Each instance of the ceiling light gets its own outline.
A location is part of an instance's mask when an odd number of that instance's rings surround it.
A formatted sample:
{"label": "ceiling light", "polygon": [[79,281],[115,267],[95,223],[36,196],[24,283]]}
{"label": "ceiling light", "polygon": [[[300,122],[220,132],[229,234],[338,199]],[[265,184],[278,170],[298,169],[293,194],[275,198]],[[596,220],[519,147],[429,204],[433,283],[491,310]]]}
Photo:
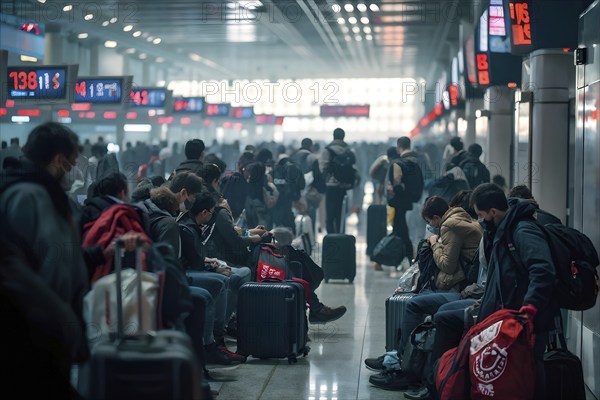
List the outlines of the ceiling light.
{"label": "ceiling light", "polygon": [[373,39],[372,35],[367,35],[366,34],[365,39],[369,41]]}
{"label": "ceiling light", "polygon": [[361,3],[357,5],[357,8],[359,12],[366,12],[367,10],[367,6],[364,4]]}
{"label": "ceiling light", "polygon": [[369,19],[366,17],[361,17],[361,20],[360,18],[361,23],[365,24],[365,25],[369,23]]}
{"label": "ceiling light", "polygon": [[341,25],[345,24],[345,19],[341,17],[337,19],[337,23]]}
{"label": "ceiling light", "polygon": [[197,54],[193,53],[190,53],[189,55],[190,59],[192,59],[194,61],[198,62],[202,60],[202,57]]}
{"label": "ceiling light", "polygon": [[82,33],[78,34],[78,39],[84,39],[88,38],[88,33]]}
{"label": "ceiling light", "polygon": [[347,33],[349,32],[349,28],[346,26],[342,26],[341,29],[343,33]]}
{"label": "ceiling light", "polygon": [[136,50],[135,48],[127,48],[129,49],[125,50],[125,53],[128,54],[133,54],[137,51]]}
{"label": "ceiling light", "polygon": [[357,23],[357,19],[354,17],[350,17],[349,19],[348,17],[348,22],[351,24],[355,24]]}
{"label": "ceiling light", "polygon": [[355,9],[354,8],[352,4],[345,4],[344,8],[346,11],[347,12],[351,12]]}
{"label": "ceiling light", "polygon": [[358,35],[356,37],[355,35],[355,40],[359,42],[362,41],[362,37]]}
{"label": "ceiling light", "polygon": [[375,4],[371,4],[370,7],[369,7],[372,12],[377,12],[379,11],[379,7]]}
{"label": "ceiling light", "polygon": [[355,25],[352,29],[352,30],[354,33],[358,33],[360,32],[360,28],[356,26]]}
{"label": "ceiling light", "polygon": [[158,63],[162,63],[164,62],[164,58],[162,57],[158,57],[154,60]]}
{"label": "ceiling light", "polygon": [[154,39],[154,37],[152,36],[148,36],[146,40],[149,42],[152,42]]}
{"label": "ceiling light", "polygon": [[371,28],[369,26],[365,26],[363,29],[363,32],[367,34],[371,33]]}
{"label": "ceiling light", "polygon": [[331,8],[334,13],[337,13],[341,11],[341,6],[337,4],[332,4]]}
{"label": "ceiling light", "polygon": [[24,55],[20,55],[20,60],[24,62],[36,62],[38,61],[37,58],[29,56]]}
{"label": "ceiling light", "polygon": [[104,21],[102,24],[103,27],[105,27],[109,25],[111,23],[108,21]]}
{"label": "ceiling light", "polygon": [[127,25],[123,27],[123,31],[126,32],[128,32],[132,30],[133,28],[133,26],[131,25]]}
{"label": "ceiling light", "polygon": [[115,17],[114,17],[110,19],[110,23],[114,24],[115,23],[119,20]]}
{"label": "ceiling light", "polygon": [[63,7],[63,11],[66,12],[68,12],[72,10],[73,8],[73,6],[71,5],[66,5]]}
{"label": "ceiling light", "polygon": [[156,45],[157,45],[161,43],[161,38],[156,38],[151,42]]}
{"label": "ceiling light", "polygon": [[143,60],[147,58],[147,54],[146,53],[142,53],[140,54],[139,55],[139,59]]}
{"label": "ceiling light", "polygon": [[88,21],[93,19],[94,17],[94,15],[92,14],[88,14],[84,16],[84,20]]}
{"label": "ceiling light", "polygon": [[105,40],[104,46],[108,48],[116,48],[117,46],[117,42],[112,40],[107,40],[106,42]]}
{"label": "ceiling light", "polygon": [[141,31],[137,31],[132,34],[133,36],[134,37],[138,37],[142,35],[142,32]]}
{"label": "ceiling light", "polygon": [[44,4],[46,1],[47,0],[37,0],[38,2]]}
{"label": "ceiling light", "polygon": [[347,35],[344,37],[347,42],[350,42],[352,40],[351,36]]}

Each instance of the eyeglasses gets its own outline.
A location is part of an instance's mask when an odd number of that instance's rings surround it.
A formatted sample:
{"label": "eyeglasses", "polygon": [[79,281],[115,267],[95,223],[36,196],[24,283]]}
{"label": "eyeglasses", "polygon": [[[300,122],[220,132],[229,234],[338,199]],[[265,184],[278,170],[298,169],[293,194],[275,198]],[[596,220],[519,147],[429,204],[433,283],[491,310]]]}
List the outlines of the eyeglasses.
{"label": "eyeglasses", "polygon": [[210,210],[206,209],[205,211],[207,211],[210,215],[214,214],[215,210],[213,209],[214,210]]}

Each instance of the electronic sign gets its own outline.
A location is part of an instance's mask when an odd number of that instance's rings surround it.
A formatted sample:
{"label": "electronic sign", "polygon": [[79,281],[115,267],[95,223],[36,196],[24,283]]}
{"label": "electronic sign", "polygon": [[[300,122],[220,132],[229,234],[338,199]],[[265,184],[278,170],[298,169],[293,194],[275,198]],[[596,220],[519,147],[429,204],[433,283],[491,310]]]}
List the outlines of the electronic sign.
{"label": "electronic sign", "polygon": [[254,112],[253,107],[231,107],[231,111],[230,114],[232,118],[241,119],[252,119],[254,116]]}
{"label": "electronic sign", "polygon": [[275,120],[275,125],[279,125],[279,126],[283,125],[284,119],[284,117],[282,116],[277,116]]}
{"label": "electronic sign", "polygon": [[231,107],[230,104],[206,104],[206,108],[205,113],[206,116],[225,117],[229,117]]}
{"label": "electronic sign", "polygon": [[7,98],[13,100],[63,100],[69,102],[72,100],[74,82],[77,69],[76,65],[70,66],[64,65],[62,66],[9,66],[5,76],[7,88]]}
{"label": "electronic sign", "polygon": [[167,102],[169,91],[164,88],[152,88],[133,88],[130,93],[130,101],[129,103],[131,107],[163,108],[164,108]]}
{"label": "electronic sign", "polygon": [[204,97],[175,97],[173,103],[173,111],[177,112],[202,113],[204,110]]}
{"label": "electronic sign", "polygon": [[118,77],[82,77],[78,78],[75,87],[75,102],[80,102],[100,104],[114,104],[119,103],[128,97],[123,95],[128,91],[127,89],[131,87],[132,76],[125,77],[122,76]]}
{"label": "electronic sign", "polygon": [[0,49],[0,108],[3,108],[5,105],[7,88],[6,81],[7,75],[6,70],[7,72],[8,58],[8,51]]}
{"label": "electronic sign", "polygon": [[275,116],[271,114],[260,114],[255,116],[257,117],[255,118],[256,124],[275,124],[276,120]]}
{"label": "electronic sign", "polygon": [[337,106],[321,105],[320,110],[320,117],[369,117],[370,105],[347,105]]}

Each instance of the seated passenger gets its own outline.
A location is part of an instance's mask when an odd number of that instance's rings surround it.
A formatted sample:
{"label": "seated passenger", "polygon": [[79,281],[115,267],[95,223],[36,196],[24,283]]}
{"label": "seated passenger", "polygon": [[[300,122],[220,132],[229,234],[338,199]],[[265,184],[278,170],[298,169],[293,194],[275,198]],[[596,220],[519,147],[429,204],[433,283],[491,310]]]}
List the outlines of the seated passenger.
{"label": "seated passenger", "polygon": [[[433,252],[433,259],[437,268],[434,285],[422,291],[407,302],[404,314],[401,321],[401,334],[398,351],[398,358],[400,359],[411,333],[423,320],[427,316],[435,313],[441,305],[459,299],[461,286],[466,277],[463,264],[472,259],[479,245],[482,235],[481,226],[466,211],[459,207],[450,208],[444,199],[434,196],[426,201],[423,208],[422,215],[427,224],[440,233],[431,236],[428,240]],[[393,390],[404,390],[413,384],[418,383],[418,377],[408,375],[399,370],[387,371],[370,377],[369,381],[376,386]],[[364,363],[373,364],[377,359],[367,359]]]}
{"label": "seated passenger", "polygon": [[86,200],[82,209],[81,225],[83,231],[87,230],[86,226],[98,219],[104,210],[115,204],[122,204],[128,202],[128,184],[125,175],[117,172],[108,175],[95,183],[92,188],[91,196]]}
{"label": "seated passenger", "polygon": [[538,221],[543,225],[552,223],[556,223],[560,224],[562,223],[559,218],[550,213],[539,208],[539,205],[526,185],[517,185],[511,189],[508,195],[509,198],[518,198],[528,200],[536,209],[535,216]]}

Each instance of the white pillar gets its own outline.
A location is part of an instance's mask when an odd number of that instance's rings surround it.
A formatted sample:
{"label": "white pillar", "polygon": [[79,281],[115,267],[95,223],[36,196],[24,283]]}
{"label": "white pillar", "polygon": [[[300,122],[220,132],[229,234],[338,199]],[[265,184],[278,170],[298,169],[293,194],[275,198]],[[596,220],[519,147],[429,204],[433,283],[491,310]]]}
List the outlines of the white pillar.
{"label": "white pillar", "polygon": [[510,149],[513,127],[513,113],[512,115],[514,96],[514,91],[505,86],[493,86],[486,90],[484,96],[484,106],[489,112],[487,151],[486,163],[490,172],[491,177],[498,174],[501,175],[508,181],[510,177]]}

